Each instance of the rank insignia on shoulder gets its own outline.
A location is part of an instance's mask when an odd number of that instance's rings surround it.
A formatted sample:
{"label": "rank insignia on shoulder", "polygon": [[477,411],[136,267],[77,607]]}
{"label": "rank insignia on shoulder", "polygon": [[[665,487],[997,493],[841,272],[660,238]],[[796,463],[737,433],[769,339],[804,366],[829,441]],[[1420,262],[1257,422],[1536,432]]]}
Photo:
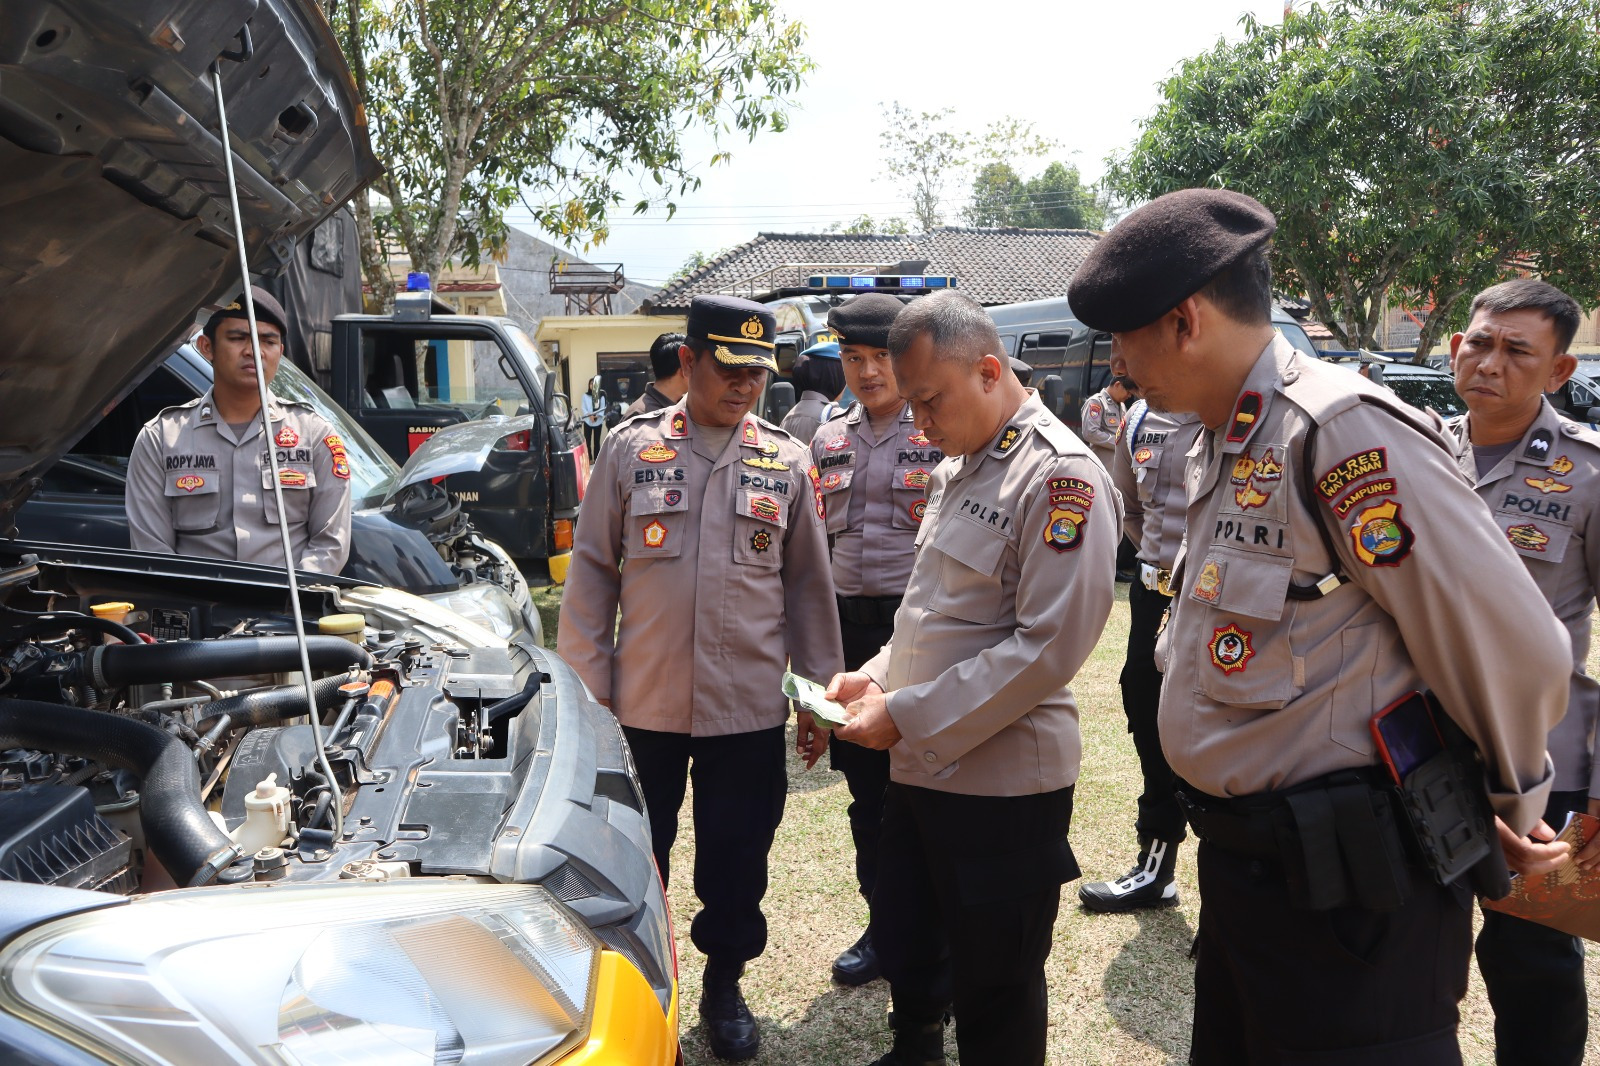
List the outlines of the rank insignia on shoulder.
{"label": "rank insignia on shoulder", "polygon": [[1506,531],[1509,542],[1516,548],[1543,553],[1550,540],[1549,536],[1532,523],[1509,526]]}
{"label": "rank insignia on shoulder", "polygon": [[1536,489],[1545,494],[1556,493],[1565,493],[1571,491],[1572,485],[1557,481],[1552,477],[1547,476],[1541,479],[1527,478],[1523,480],[1528,487]]}
{"label": "rank insignia on shoulder", "polygon": [[784,462],[763,456],[745,458],[740,461],[746,465],[759,469],[787,471],[789,466]]}
{"label": "rank insignia on shoulder", "polygon": [[678,453],[675,449],[667,445],[662,441],[655,441],[644,448],[637,454],[640,460],[650,463],[665,463],[677,457]]}
{"label": "rank insignia on shoulder", "polygon": [[280,428],[274,439],[276,445],[280,447],[292,447],[298,444],[300,439],[293,427],[286,424]]}
{"label": "rank insignia on shoulder", "polygon": [[758,431],[754,423],[748,421],[744,423],[742,434],[742,443],[746,445],[757,446],[761,445]]}
{"label": "rank insignia on shoulder", "polygon": [[673,414],[670,420],[669,436],[676,438],[687,437],[687,416],[682,410]]}
{"label": "rank insignia on shoulder", "polygon": [[1019,427],[1013,425],[1005,427],[994,449],[996,454],[1005,455],[1014,446],[1021,435],[1021,431]]}
{"label": "rank insignia on shoulder", "polygon": [[1251,633],[1242,629],[1234,622],[1226,626],[1216,628],[1209,644],[1209,651],[1213,665],[1226,674],[1245,670],[1254,653]]}
{"label": "rank insignia on shoulder", "polygon": [[1548,458],[1553,442],[1553,435],[1548,429],[1541,427],[1532,433],[1525,448],[1524,457],[1539,462],[1544,462]]}
{"label": "rank insignia on shoulder", "polygon": [[176,487],[186,492],[192,493],[197,489],[205,485],[205,481],[203,477],[193,474],[189,474],[179,477],[174,483]]}
{"label": "rank insignia on shoulder", "polygon": [[1349,530],[1356,556],[1366,567],[1398,566],[1410,552],[1414,543],[1414,534],[1401,518],[1401,503],[1390,500],[1369,506],[1358,513]]}
{"label": "rank insignia on shoulder", "polygon": [[1087,518],[1086,510],[1081,510],[1071,507],[1057,505],[1053,503],[1048,522],[1044,531],[1043,538],[1046,544],[1059,553],[1075,550],[1080,547],[1084,539],[1083,526]]}
{"label": "rank insignia on shoulder", "polygon": [[1238,399],[1225,440],[1230,443],[1242,443],[1248,438],[1261,411],[1263,400],[1260,393],[1253,391],[1245,391]]}
{"label": "rank insignia on shoulder", "polygon": [[658,520],[653,520],[642,529],[642,536],[645,547],[653,549],[663,547],[668,533],[668,528]]}
{"label": "rank insignia on shoulder", "polygon": [[307,483],[307,475],[301,471],[289,469],[279,469],[279,482],[282,487],[304,487]]}
{"label": "rank insignia on shoulder", "polygon": [[770,549],[772,541],[771,533],[766,530],[757,530],[752,534],[749,542],[752,550],[758,554],[763,554]]}
{"label": "rank insignia on shoulder", "polygon": [[1562,455],[1555,460],[1549,468],[1552,474],[1559,475],[1565,475],[1569,473],[1574,469],[1574,465],[1568,456]]}
{"label": "rank insignia on shoulder", "polygon": [[1213,559],[1208,559],[1201,568],[1196,580],[1192,595],[1197,600],[1213,604],[1221,594],[1225,564]]}

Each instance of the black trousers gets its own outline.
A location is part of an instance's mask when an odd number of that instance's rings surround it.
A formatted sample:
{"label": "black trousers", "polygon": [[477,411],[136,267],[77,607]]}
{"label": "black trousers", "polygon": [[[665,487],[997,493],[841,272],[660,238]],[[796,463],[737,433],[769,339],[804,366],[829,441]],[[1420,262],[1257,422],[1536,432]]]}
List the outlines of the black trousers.
{"label": "black trousers", "polygon": [[760,956],[767,943],[767,924],[760,905],[768,884],[768,855],[783,812],[786,795],[785,732],[782,726],[752,732],[705,737],[624,727],[645,794],[654,854],[664,882],[670,877],[670,854],[689,775],[694,780],[694,889],[703,906],[691,923],[691,941],[708,957],[734,964]]}
{"label": "black trousers", "polygon": [[1198,877],[1201,897],[1190,1064],[1194,1066],[1460,1066],[1457,1005],[1466,992],[1471,938],[1471,896],[1464,888],[1440,888],[1427,871],[1412,866],[1410,902],[1395,912],[1381,913],[1353,907],[1314,911],[1291,908],[1283,872],[1273,861],[1239,856],[1203,840],[1198,847]]}
{"label": "black trousers", "polygon": [[964,1066],[1042,1066],[1045,1060],[1046,1010],[1045,961],[1049,955],[1062,884],[1080,874],[1067,838],[1072,808],[1072,787],[1037,795],[1002,797],[958,795],[890,782],[886,792],[880,870],[872,902],[874,942],[891,989],[897,1021],[913,1025],[936,1020],[953,1006],[960,1059]]}
{"label": "black trousers", "polygon": [[1186,821],[1175,794],[1175,777],[1161,747],[1158,724],[1162,677],[1155,664],[1155,649],[1160,626],[1171,599],[1135,580],[1128,589],[1131,619],[1125,664],[1120,676],[1123,704],[1143,775],[1143,790],[1139,798],[1136,830],[1140,836],[1172,842],[1181,841],[1186,837]]}
{"label": "black trousers", "polygon": [[[847,812],[855,850],[855,869],[861,893],[870,903],[879,865],[879,847],[885,790],[889,780],[889,755],[887,750],[876,750],[833,737],[829,743],[830,768],[843,774],[851,797]],[[863,625],[848,621],[841,616],[840,622],[845,670],[856,670],[876,654],[893,634],[893,624]]]}
{"label": "black trousers", "polygon": [[604,424],[592,426],[583,422],[583,427],[587,453],[592,464],[597,457],[602,435]]}
{"label": "black trousers", "polygon": [[[1485,909],[1476,948],[1477,959],[1495,1016],[1496,1061],[1499,1066],[1582,1066],[1588,1030],[1583,940],[1525,919]],[[1543,820],[1559,831],[1569,811],[1586,811],[1587,792],[1583,790],[1551,793]]]}

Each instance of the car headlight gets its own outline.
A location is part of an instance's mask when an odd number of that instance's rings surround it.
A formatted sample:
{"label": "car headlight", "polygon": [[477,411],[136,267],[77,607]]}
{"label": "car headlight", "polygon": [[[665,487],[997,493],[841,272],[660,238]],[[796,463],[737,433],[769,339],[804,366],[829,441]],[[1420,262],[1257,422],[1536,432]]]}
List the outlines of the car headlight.
{"label": "car headlight", "polygon": [[582,923],[540,886],[401,881],[328,885],[260,885],[176,891],[57,920],[31,930],[0,949],[0,1006],[114,1061],[147,1064],[215,1062],[274,1064],[523,1064],[553,1060],[586,1038],[601,945]]}
{"label": "car headlight", "polygon": [[486,583],[475,583],[457,590],[427,595],[423,598],[446,608],[491,631],[503,640],[510,638],[517,628],[517,618],[507,592],[498,586]]}

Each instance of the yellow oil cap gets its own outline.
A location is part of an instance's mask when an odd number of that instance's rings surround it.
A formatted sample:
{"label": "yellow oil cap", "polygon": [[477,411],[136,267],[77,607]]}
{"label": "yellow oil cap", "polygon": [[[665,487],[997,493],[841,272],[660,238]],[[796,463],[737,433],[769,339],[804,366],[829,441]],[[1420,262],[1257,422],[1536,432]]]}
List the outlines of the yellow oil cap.
{"label": "yellow oil cap", "polygon": [[134,603],[118,601],[91,605],[91,613],[96,617],[120,623],[124,622],[127,614],[134,609]]}
{"label": "yellow oil cap", "polygon": [[321,634],[341,636],[353,643],[360,644],[364,636],[365,620],[361,614],[342,613],[322,616],[318,620],[318,629]]}

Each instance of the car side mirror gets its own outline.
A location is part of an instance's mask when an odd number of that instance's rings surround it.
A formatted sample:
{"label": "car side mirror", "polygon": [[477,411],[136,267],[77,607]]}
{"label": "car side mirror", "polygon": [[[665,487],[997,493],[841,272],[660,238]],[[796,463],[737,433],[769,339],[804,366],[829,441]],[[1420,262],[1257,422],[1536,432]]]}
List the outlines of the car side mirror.
{"label": "car side mirror", "polygon": [[549,399],[548,416],[553,424],[559,426],[566,426],[571,420],[572,416],[570,399],[565,393],[553,392]]}
{"label": "car side mirror", "polygon": [[1600,407],[1588,407],[1584,415],[1584,420],[1590,423],[1600,423]]}

